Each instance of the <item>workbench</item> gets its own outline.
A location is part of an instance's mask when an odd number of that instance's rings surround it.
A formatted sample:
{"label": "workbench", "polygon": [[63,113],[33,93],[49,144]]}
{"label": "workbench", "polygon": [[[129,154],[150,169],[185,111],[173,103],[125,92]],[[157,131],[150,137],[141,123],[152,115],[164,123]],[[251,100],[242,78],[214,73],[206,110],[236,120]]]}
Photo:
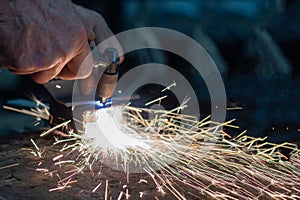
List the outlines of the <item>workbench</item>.
{"label": "workbench", "polygon": [[[77,183],[72,184],[70,188],[58,191],[49,192],[49,189],[57,187],[57,177],[53,176],[52,178],[37,170],[39,162],[43,162],[43,166],[51,166],[51,160],[59,151],[59,147],[53,146],[53,139],[51,136],[44,138],[39,138],[40,132],[31,132],[9,136],[5,136],[0,139],[0,200],[37,199],[50,200],[54,199],[58,200],[63,199],[105,199],[106,180],[108,180],[108,188],[107,199],[117,199],[121,191],[125,191],[122,199],[126,199],[125,195],[127,189],[131,199],[139,199],[142,192],[146,191],[143,195],[143,199],[155,199],[155,195],[159,199],[174,199],[171,195],[162,196],[157,190],[147,174],[130,174],[130,184],[126,183],[126,176],[123,172],[112,169],[103,165],[101,176],[94,176],[88,171],[84,172],[76,176]],[[40,148],[46,148],[43,156],[47,159],[42,159],[36,156],[24,149],[35,148],[29,139],[33,139]],[[101,186],[92,194],[92,190],[101,182]],[[142,179],[148,180],[147,183],[139,181]]]}

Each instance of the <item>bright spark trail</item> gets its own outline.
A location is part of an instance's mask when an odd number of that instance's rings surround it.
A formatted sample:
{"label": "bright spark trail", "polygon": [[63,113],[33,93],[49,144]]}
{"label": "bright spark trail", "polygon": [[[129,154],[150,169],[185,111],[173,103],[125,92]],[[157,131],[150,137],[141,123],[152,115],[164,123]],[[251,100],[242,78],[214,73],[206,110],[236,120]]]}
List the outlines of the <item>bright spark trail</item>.
{"label": "bright spark trail", "polygon": [[[84,130],[82,134],[69,132],[66,137],[56,136],[55,145],[64,144],[58,155],[53,158],[54,165],[62,167],[67,166],[64,175],[60,174],[57,186],[48,191],[62,190],[70,187],[76,182],[75,177],[84,171],[89,170],[96,174],[95,169],[103,163],[123,171],[129,182],[129,178],[131,170],[139,170],[147,175],[155,185],[158,192],[172,199],[250,199],[300,199],[300,156],[297,145],[289,143],[277,144],[266,142],[266,138],[253,138],[242,133],[236,137],[232,138],[222,130],[222,127],[234,127],[230,121],[222,124],[211,121],[209,117],[201,121],[192,116],[178,114],[184,107],[184,105],[171,111],[136,108],[128,106],[114,107],[93,112],[86,112],[84,122]],[[104,183],[100,182],[90,191],[94,193],[101,185],[105,185],[105,199],[108,199],[109,179]],[[123,190],[118,195],[118,199],[131,199],[128,190],[125,185]],[[44,156],[39,147],[32,141],[35,147],[33,155]],[[39,171],[51,176],[57,172],[39,167]],[[141,116],[143,111],[155,117],[151,119],[145,119]],[[284,149],[290,150],[289,159],[280,152]],[[147,191],[140,191],[138,195],[142,198],[147,196]],[[144,184],[148,184],[149,180],[141,180]]]}

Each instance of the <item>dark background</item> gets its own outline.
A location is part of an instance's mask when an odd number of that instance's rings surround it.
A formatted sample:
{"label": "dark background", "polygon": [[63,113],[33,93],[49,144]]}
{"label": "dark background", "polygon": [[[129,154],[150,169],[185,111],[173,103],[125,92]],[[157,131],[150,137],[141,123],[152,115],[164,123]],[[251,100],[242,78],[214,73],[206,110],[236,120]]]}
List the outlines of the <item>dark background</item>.
{"label": "dark background", "polygon": [[[84,0],[74,0],[73,2],[97,11],[103,15],[112,30],[116,33],[136,27],[153,26],[164,27],[174,29],[188,35],[199,42],[209,53],[219,68],[225,83],[228,102],[228,107],[241,106],[244,110],[228,111],[227,119],[236,118],[241,130],[230,130],[234,134],[247,128],[249,135],[258,136],[269,136],[269,140],[273,142],[281,142],[286,141],[300,143],[300,88],[300,60],[299,56],[300,34],[300,1],[292,0],[177,0],[104,0],[100,1]],[[201,81],[201,77],[194,76],[191,66],[175,56],[165,52],[146,50],[126,55],[126,60],[122,65],[122,73],[134,66],[149,62],[160,62],[162,53],[165,63],[174,66],[186,66],[181,73],[186,76],[191,77],[191,82],[198,94],[201,104],[202,117],[209,114],[210,103],[208,94]],[[5,104],[8,100],[20,98],[28,98],[28,94],[33,94],[45,102],[49,99],[43,87],[32,82],[30,77],[13,75],[4,70],[0,74],[0,92],[1,96],[0,103]],[[0,135],[24,131],[32,128],[33,119],[23,115],[1,110],[0,115]]]}

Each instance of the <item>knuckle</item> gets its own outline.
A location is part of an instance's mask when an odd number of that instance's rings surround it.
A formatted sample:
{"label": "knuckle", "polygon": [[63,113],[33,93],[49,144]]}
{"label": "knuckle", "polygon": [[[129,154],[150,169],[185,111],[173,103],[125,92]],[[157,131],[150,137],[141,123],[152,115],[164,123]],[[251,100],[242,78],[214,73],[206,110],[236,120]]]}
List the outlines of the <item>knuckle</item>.
{"label": "knuckle", "polygon": [[48,59],[43,59],[43,57],[41,57],[36,60],[32,57],[28,56],[20,56],[13,60],[12,69],[18,72],[25,74],[30,74],[41,71],[51,68],[51,61],[50,63]]}
{"label": "knuckle", "polygon": [[19,71],[25,73],[35,72],[36,71],[38,67],[34,65],[31,61],[31,60],[28,56],[22,55],[21,55],[15,59],[14,66],[18,72]]}
{"label": "knuckle", "polygon": [[31,75],[33,80],[37,83],[40,84],[41,84],[45,83],[54,78],[59,74],[60,70],[60,68],[55,66],[56,67],[54,67],[50,69],[38,72],[35,73]]}

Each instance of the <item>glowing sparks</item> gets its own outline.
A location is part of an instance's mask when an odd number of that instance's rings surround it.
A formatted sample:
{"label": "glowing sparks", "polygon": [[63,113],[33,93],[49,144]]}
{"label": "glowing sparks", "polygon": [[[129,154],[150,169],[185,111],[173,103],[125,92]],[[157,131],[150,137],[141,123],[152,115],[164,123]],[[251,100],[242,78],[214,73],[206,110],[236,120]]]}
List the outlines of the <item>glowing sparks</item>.
{"label": "glowing sparks", "polygon": [[33,139],[30,139],[30,140],[38,152],[39,151],[40,151],[39,147],[37,146]]}
{"label": "glowing sparks", "polygon": [[[58,174],[56,170],[51,170],[46,167],[39,166],[36,170],[50,176],[56,175],[59,179],[56,187],[49,190],[51,192],[68,188],[77,181],[75,177],[85,170],[89,170],[93,174],[101,174],[98,168],[108,160],[115,169],[123,170],[126,177],[126,183],[121,188],[117,199],[130,199],[134,194],[130,194],[129,185],[134,184],[128,180],[131,170],[139,169],[144,175],[137,183],[146,185],[153,183],[157,189],[156,196],[151,197],[158,200],[160,196],[171,196],[177,199],[205,199],[209,198],[224,199],[266,199],[270,198],[287,199],[296,199],[300,197],[300,153],[297,145],[288,143],[276,144],[266,142],[266,138],[256,138],[248,136],[244,132],[235,137],[230,136],[222,127],[237,128],[230,124],[233,120],[222,124],[211,121],[209,116],[201,120],[191,116],[179,114],[184,105],[171,111],[155,110],[125,106],[108,108],[94,112],[86,112],[84,118],[84,134],[66,133],[67,138],[57,138],[53,144],[62,146],[58,155],[53,158],[54,166],[67,169],[64,174]],[[109,180],[105,180],[104,199],[109,199]],[[135,194],[138,198],[147,198],[148,193],[143,190]],[[142,116],[142,111],[151,114],[153,118],[145,120]],[[95,194],[103,183],[99,182],[91,191]],[[35,152],[41,152],[36,143],[31,141],[35,148]],[[60,126],[57,126],[40,136],[45,136]],[[288,156],[282,153],[283,149],[291,152]],[[66,122],[62,126],[70,123]],[[25,149],[32,152],[33,150]]]}
{"label": "glowing sparks", "polygon": [[[176,199],[185,199],[186,194],[200,198],[206,196],[214,198],[242,199],[262,197],[280,197],[277,193],[281,190],[296,195],[297,190],[293,189],[300,187],[298,180],[300,176],[299,168],[295,168],[295,163],[284,161],[287,157],[277,150],[281,148],[294,150],[289,159],[299,159],[299,151],[296,145],[285,143],[277,145],[265,142],[265,138],[254,138],[246,136],[244,132],[232,139],[225,131],[221,130],[219,135],[215,132],[221,126],[235,127],[228,122],[221,124],[212,122],[207,118],[198,123],[195,118],[174,113],[169,111],[134,108],[125,105],[122,110],[122,117],[113,122],[120,132],[126,125],[126,130],[119,133],[131,138],[127,141],[120,136],[109,140],[111,144],[116,145],[114,154],[121,154],[122,162],[128,166],[131,161],[143,166],[143,171],[149,175],[155,184],[158,191],[161,195],[166,195],[168,190]],[[102,156],[107,159],[108,154],[104,152],[112,148],[106,144],[87,142],[85,136],[79,136],[81,155],[85,154],[86,160],[90,165],[96,165],[95,156],[98,160]],[[107,128],[101,132],[90,129],[85,129],[85,133],[91,138],[110,137],[111,131],[108,120],[102,120],[105,122],[100,126]],[[141,111],[150,112],[156,117],[148,120],[144,119],[140,116]],[[114,113],[113,109],[121,108],[112,108],[102,115],[97,115],[96,120],[107,116],[112,121],[113,117],[107,113]],[[178,189],[178,184],[190,188],[187,194],[182,193]],[[128,188],[119,193],[119,199],[123,197],[129,198]],[[139,196],[145,197],[145,192],[140,192]],[[140,183],[149,183],[145,180],[140,180]],[[213,128],[207,125],[216,124]],[[119,143],[121,137],[123,143]],[[135,139],[134,144],[131,139]],[[146,165],[141,164],[146,161]]]}
{"label": "glowing sparks", "polygon": [[75,180],[71,181],[71,178],[69,179],[65,182],[64,181],[61,185],[60,183],[57,188],[55,188],[49,189],[49,192],[51,192],[59,190],[63,190],[68,187],[70,187],[71,184],[76,183],[77,183],[77,180]]}
{"label": "glowing sparks", "polygon": [[53,158],[53,162],[54,161],[58,160],[63,157],[63,154],[61,154]]}
{"label": "glowing sparks", "polygon": [[153,101],[148,102],[144,105],[146,106],[150,105],[156,102],[162,102],[160,101],[164,99],[168,97],[167,96],[166,94],[165,96],[163,96],[153,100]]}
{"label": "glowing sparks", "polygon": [[113,151],[117,151],[121,149],[140,146],[146,148],[147,148],[147,145],[137,139],[130,137],[125,133],[128,132],[128,127],[122,123],[122,109],[117,107],[113,107],[111,108],[101,109],[92,114],[96,120],[91,122],[87,122],[85,125],[85,133],[84,138],[87,140],[92,138],[92,143],[88,144],[95,148],[102,149],[103,151],[108,150]]}
{"label": "glowing sparks", "polygon": [[16,164],[5,165],[7,166],[2,166],[1,165],[0,170],[11,168],[19,165],[19,163],[14,163]]}
{"label": "glowing sparks", "polygon": [[95,193],[97,189],[101,186],[102,183],[100,182],[92,191],[92,193]]}
{"label": "glowing sparks", "polygon": [[171,88],[176,86],[176,82],[174,80],[173,82],[170,86],[166,87],[160,91],[163,92],[164,92],[168,90],[171,90]]}
{"label": "glowing sparks", "polygon": [[18,109],[13,107],[7,106],[4,105],[3,108],[8,110],[17,112],[32,116],[36,117],[38,120],[43,119],[48,120],[49,118],[49,114],[47,109],[45,108],[42,110],[37,107],[36,109],[30,110],[22,109]]}
{"label": "glowing sparks", "polygon": [[57,125],[46,131],[41,134],[40,137],[43,137],[60,128],[68,125],[71,121],[72,120],[69,120],[61,124]]}
{"label": "glowing sparks", "polygon": [[105,198],[103,199],[107,200],[108,198],[108,189],[109,185],[108,184],[108,180],[106,180],[105,194]]}
{"label": "glowing sparks", "polygon": [[122,190],[119,195],[117,200],[121,200],[124,192]]}
{"label": "glowing sparks", "polygon": [[41,158],[43,153],[45,152],[43,150],[42,152],[36,143],[35,143],[33,139],[30,139],[31,142],[34,146],[36,150],[37,151],[35,151],[31,149],[27,149],[30,150],[33,155],[37,157],[40,157]]}
{"label": "glowing sparks", "polygon": [[36,171],[41,172],[43,172],[48,173],[49,171],[49,169],[41,168],[37,168]]}

